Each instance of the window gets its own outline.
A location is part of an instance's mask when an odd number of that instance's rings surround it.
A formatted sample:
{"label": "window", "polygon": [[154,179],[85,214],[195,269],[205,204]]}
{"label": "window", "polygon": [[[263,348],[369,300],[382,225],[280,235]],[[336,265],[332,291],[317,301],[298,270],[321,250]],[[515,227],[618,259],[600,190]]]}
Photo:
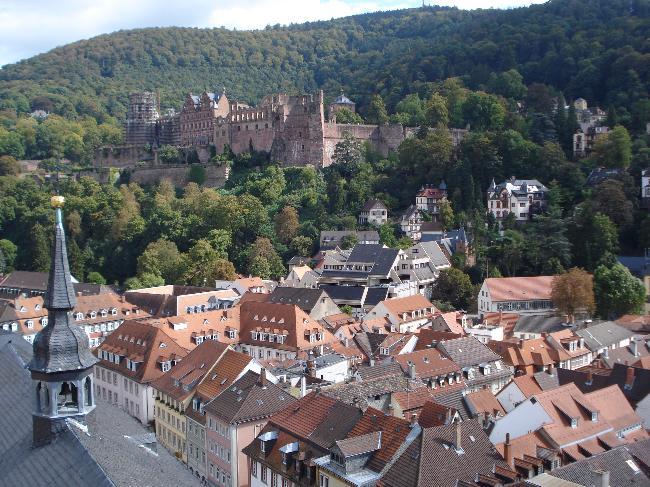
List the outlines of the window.
{"label": "window", "polygon": [[329,487],[329,477],[321,473],[320,476],[320,484],[319,482],[320,487]]}
{"label": "window", "polygon": [[267,467],[265,466],[261,466],[261,481],[265,483],[267,482]]}
{"label": "window", "polygon": [[273,473],[271,475],[271,486],[273,487],[277,487],[278,485],[278,478],[277,474]]}
{"label": "window", "polygon": [[257,476],[257,462],[252,462],[251,469],[251,475],[256,478]]}

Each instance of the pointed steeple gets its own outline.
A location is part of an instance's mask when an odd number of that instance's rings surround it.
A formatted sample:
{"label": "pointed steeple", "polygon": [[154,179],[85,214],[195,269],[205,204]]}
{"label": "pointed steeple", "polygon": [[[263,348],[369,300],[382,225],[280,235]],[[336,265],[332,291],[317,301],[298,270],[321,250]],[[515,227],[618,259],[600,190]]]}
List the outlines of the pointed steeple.
{"label": "pointed steeple", "polygon": [[82,328],[72,322],[72,314],[76,301],[68,263],[65,235],[63,226],[62,209],[65,199],[60,196],[54,196],[51,201],[55,211],[55,237],[52,248],[51,265],[46,295],[44,303],[48,310],[48,323],[36,336],[33,343],[33,357],[28,366],[34,385],[34,409],[32,413],[33,433],[33,446],[37,447],[52,442],[64,429],[68,417],[83,422],[87,414],[95,408],[92,366],[99,361],[90,351],[88,337]]}
{"label": "pointed steeple", "polygon": [[52,199],[52,204],[55,208],[55,237],[52,254],[52,260],[49,274],[48,285],[44,303],[45,308],[49,310],[72,310],[76,304],[75,293],[70,274],[67,254],[67,250],[62,218],[63,197],[55,195]]}
{"label": "pointed steeple", "polygon": [[490,185],[489,190],[494,190],[496,187],[495,181],[493,177]]}
{"label": "pointed steeple", "polygon": [[85,369],[95,364],[97,360],[90,351],[88,338],[85,332],[78,326],[72,323],[72,311],[76,303],[75,293],[69,269],[65,235],[62,220],[62,208],[65,200],[60,196],[54,196],[51,201],[55,211],[55,239],[52,247],[51,264],[46,294],[44,304],[48,311],[48,324],[35,338],[33,345],[34,354],[29,366],[30,370],[44,373],[68,371]]}

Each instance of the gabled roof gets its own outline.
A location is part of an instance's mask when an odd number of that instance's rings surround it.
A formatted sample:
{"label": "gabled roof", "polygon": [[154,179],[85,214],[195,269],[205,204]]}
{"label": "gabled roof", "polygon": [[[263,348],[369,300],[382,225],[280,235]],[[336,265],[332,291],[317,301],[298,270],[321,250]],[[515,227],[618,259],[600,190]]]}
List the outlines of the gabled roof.
{"label": "gabled roof", "polygon": [[344,437],[356,423],[361,416],[361,411],[357,408],[323,394],[311,393],[306,396],[294,402],[289,406],[281,410],[272,416],[265,430],[277,427],[289,432],[296,437],[312,443],[323,448],[329,449],[340,438]]}
{"label": "gabled roof", "polygon": [[611,346],[620,342],[626,339],[630,339],[633,335],[633,333],[611,321],[606,321],[591,325],[586,328],[576,330],[576,334],[583,338],[586,346],[593,351]]}
{"label": "gabled roof", "polygon": [[492,362],[501,359],[499,355],[495,353],[477,339],[473,337],[464,337],[440,342],[438,345],[439,350],[460,366],[463,367]]}
{"label": "gabled roof", "polygon": [[387,206],[380,200],[378,199],[369,199],[364,205],[362,209],[362,211],[370,211],[374,209],[377,209],[388,210]]}
{"label": "gabled roof", "polygon": [[429,186],[423,188],[418,192],[416,196],[419,197],[433,198],[440,199],[446,196],[446,191],[440,188],[437,188]]}
{"label": "gabled roof", "polygon": [[[241,336],[240,343],[262,345],[266,347],[298,351],[305,351],[321,345],[332,343],[336,340],[329,330],[316,321],[312,319],[296,305],[275,303],[250,301],[240,305]],[[252,338],[252,332],[271,333],[278,335],[285,335],[287,339],[282,343],[256,340]],[[318,335],[322,338],[310,342],[310,335]]]}
{"label": "gabled roof", "polygon": [[451,265],[448,259],[442,250],[438,242],[432,241],[427,242],[420,242],[418,245],[426,254],[430,259],[432,264],[436,267],[443,267]]}
{"label": "gabled roof", "polygon": [[415,372],[417,377],[424,379],[460,372],[460,368],[456,363],[440,354],[438,350],[432,348],[395,356],[395,360],[400,366],[404,373],[408,374],[411,364],[415,366]]}
{"label": "gabled roof", "polygon": [[499,402],[489,389],[483,389],[481,390],[469,393],[465,396],[465,400],[468,404],[470,410],[474,416],[480,413],[489,414],[495,416],[498,414],[505,415],[505,411]]}
{"label": "gabled roof", "polygon": [[181,362],[160,377],[154,380],[151,384],[153,388],[166,394],[178,401],[182,401],[192,395],[199,384],[207,374],[210,374],[214,366],[221,358],[228,348],[228,345],[212,340],[206,340],[185,356]]}
{"label": "gabled roof", "polygon": [[0,280],[0,287],[23,289],[31,289],[40,291],[44,291],[47,289],[48,281],[48,273],[43,272],[19,271],[19,270],[10,273]]}
{"label": "gabled roof", "polygon": [[[387,415],[375,408],[369,407],[347,435],[344,445],[348,451],[356,451],[362,454],[364,449],[368,452],[374,452],[365,466],[370,469],[379,472],[390,462],[411,431],[409,421],[391,415]],[[367,448],[374,447],[373,451]]]}
{"label": "gabled roof", "polygon": [[650,485],[650,477],[648,473],[648,464],[643,462],[650,453],[650,440],[646,439],[629,445],[625,445],[578,461],[553,470],[550,475],[554,477],[567,480],[582,485],[600,485],[601,479],[600,472],[609,472],[610,485],[615,486],[644,485]]}
{"label": "gabled roof", "polygon": [[310,313],[318,303],[320,299],[328,299],[329,297],[324,289],[284,287],[277,286],[269,296],[269,302],[273,303],[292,304],[297,306],[306,313]]}
{"label": "gabled roof", "polygon": [[233,383],[206,405],[204,409],[207,413],[215,416],[226,423],[242,423],[267,417],[291,405],[296,399],[268,380],[261,382],[260,375],[249,370],[240,379]]}
{"label": "gabled roof", "polygon": [[554,276],[535,276],[531,277],[515,277],[489,278],[485,279],[484,284],[488,290],[492,301],[510,301],[533,300],[550,300],[552,280]]}
{"label": "gabled roof", "polygon": [[369,274],[374,276],[381,275],[388,275],[399,253],[399,249],[392,249],[380,244],[356,244],[346,262],[352,262],[375,263]]}
{"label": "gabled roof", "polygon": [[[425,310],[426,313],[435,313],[437,310],[434,306],[427,298],[420,294],[416,294],[416,295],[404,297],[387,299],[381,302],[388,310],[392,314],[397,317],[399,322],[406,321],[410,321],[411,319],[410,313],[414,311]],[[405,320],[402,315],[405,313],[409,314]]]}
{"label": "gabled roof", "polygon": [[200,383],[196,389],[197,395],[205,401],[210,400],[218,396],[231,385],[234,381],[238,379],[254,359],[248,355],[228,348],[220,358],[212,369]]}
{"label": "gabled roof", "polygon": [[[97,348],[96,353],[102,350],[111,353],[118,354],[123,357],[119,364],[103,359],[99,360],[101,366],[115,371],[140,383],[148,383],[164,374],[160,365],[161,361],[179,361],[188,353],[185,349],[177,344],[172,338],[159,328],[138,321],[126,320],[114,332],[107,336],[103,343]],[[138,362],[136,371],[128,370],[125,358]]]}
{"label": "gabled roof", "polygon": [[[478,474],[493,479],[497,485],[498,480],[493,474],[495,466],[509,470],[507,465],[496,451],[479,423],[475,420],[466,420],[461,423],[457,423],[423,429],[421,435],[401,455],[378,484],[378,486],[393,487],[426,487],[430,486],[455,487],[458,481],[463,481],[473,485]],[[461,450],[457,450],[454,446],[456,428],[460,428]]]}

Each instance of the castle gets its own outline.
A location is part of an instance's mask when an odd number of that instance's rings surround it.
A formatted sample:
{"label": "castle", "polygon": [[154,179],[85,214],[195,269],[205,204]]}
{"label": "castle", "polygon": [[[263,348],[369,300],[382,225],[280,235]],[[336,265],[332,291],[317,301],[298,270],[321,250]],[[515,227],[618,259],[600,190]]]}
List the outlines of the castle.
{"label": "castle", "polygon": [[[368,141],[373,148],[384,155],[398,148],[402,141],[416,132],[417,128],[405,127],[399,124],[381,125],[336,124],[336,113],[343,108],[354,111],[356,105],[342,93],[329,107],[329,113],[326,119],[323,92],[299,95],[275,94],[265,96],[256,107],[228,99],[224,88],[220,93],[204,91],[199,97],[191,93],[187,95],[180,113],[161,116],[156,95],[150,92],[144,92],[131,94],[125,129],[126,154],[141,153],[136,148],[146,146],[158,147],[167,144],[185,148],[199,148],[214,147],[217,153],[222,153],[228,146],[235,155],[253,150],[270,154],[271,159],[288,166],[302,166],[309,165],[321,167],[331,164],[335,147],[347,132],[359,141]],[[461,129],[449,129],[455,146],[467,132]],[[100,165],[110,165],[109,161],[98,161]],[[203,155],[210,152],[203,150]]]}

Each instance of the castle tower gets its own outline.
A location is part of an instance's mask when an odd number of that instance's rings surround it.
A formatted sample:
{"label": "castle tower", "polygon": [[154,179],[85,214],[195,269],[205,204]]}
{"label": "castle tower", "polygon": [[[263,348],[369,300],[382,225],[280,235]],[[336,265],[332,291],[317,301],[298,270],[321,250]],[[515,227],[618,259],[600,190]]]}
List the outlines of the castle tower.
{"label": "castle tower", "polygon": [[334,102],[330,104],[329,111],[329,121],[335,123],[336,123],[336,113],[340,110],[344,108],[349,110],[353,113],[355,113],[356,104],[346,97],[342,89],[341,90],[340,95],[336,98]]}
{"label": "castle tower", "polygon": [[153,144],[155,141],[155,136],[156,124],[160,117],[158,106],[158,100],[156,94],[152,92],[139,92],[129,94],[129,104],[125,126],[125,143],[129,145],[140,145]]}
{"label": "castle tower", "polygon": [[48,311],[48,324],[35,338],[33,344],[33,357],[28,366],[34,384],[33,441],[35,447],[52,442],[65,427],[65,422],[69,417],[84,423],[86,415],[95,408],[92,370],[94,364],[98,361],[89,348],[89,340],[84,331],[73,323],[72,312],[76,302],[75,294],[69,269],[62,215],[64,200],[62,196],[54,196],[51,201],[55,211],[55,239],[52,247],[51,264],[47,289],[44,304]]}

